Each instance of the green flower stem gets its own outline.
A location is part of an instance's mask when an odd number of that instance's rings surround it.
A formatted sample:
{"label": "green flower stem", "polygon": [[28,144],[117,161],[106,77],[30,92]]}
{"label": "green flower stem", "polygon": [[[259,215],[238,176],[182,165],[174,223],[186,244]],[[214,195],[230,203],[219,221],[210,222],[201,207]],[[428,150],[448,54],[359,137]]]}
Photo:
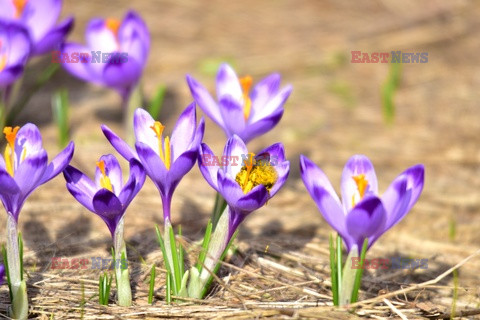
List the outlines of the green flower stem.
{"label": "green flower stem", "polygon": [[124,123],[124,128],[126,137],[126,141],[129,145],[133,145],[135,143],[135,139],[133,125],[134,111],[142,106],[142,99],[143,101],[141,86],[139,83],[135,88],[132,89],[128,96],[126,101],[123,101]]}
{"label": "green flower stem", "polygon": [[8,270],[8,277],[12,304],[10,310],[10,316],[15,319],[27,319],[28,315],[28,299],[26,289],[26,283],[23,277],[23,264],[21,260],[23,257],[23,245],[21,244],[19,250],[19,242],[21,243],[17,229],[17,223],[11,214],[8,214],[7,221],[7,238],[6,251]]}
{"label": "green flower stem", "polygon": [[131,306],[132,302],[132,297],[129,274],[127,260],[127,255],[125,242],[123,236],[124,219],[122,218],[118,224],[115,231],[114,240],[114,247],[115,259],[114,263],[115,267],[115,272],[117,289],[117,293],[118,305],[123,306]]}
{"label": "green flower stem", "polygon": [[212,220],[213,230],[215,230],[217,224],[220,217],[224,211],[227,205],[226,201],[224,199],[221,194],[217,192],[215,199],[215,202],[214,207],[212,213]]}
{"label": "green flower stem", "polygon": [[211,273],[215,273],[215,268],[228,245],[230,240],[228,236],[229,230],[229,219],[228,206],[218,220],[217,227],[211,237],[204,263],[200,272],[196,267],[192,267],[190,271],[190,281],[188,287],[188,294],[190,298],[202,299],[205,291],[205,288],[210,281],[209,281],[212,276]]}

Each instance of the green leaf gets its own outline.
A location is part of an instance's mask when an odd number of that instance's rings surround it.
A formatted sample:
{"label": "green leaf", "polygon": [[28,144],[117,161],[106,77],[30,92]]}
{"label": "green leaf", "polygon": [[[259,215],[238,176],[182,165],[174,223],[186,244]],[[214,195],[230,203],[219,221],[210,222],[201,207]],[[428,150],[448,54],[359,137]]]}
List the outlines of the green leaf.
{"label": "green leaf", "polygon": [[217,224],[227,205],[227,203],[218,191],[215,198],[215,202],[214,207],[212,213],[212,218],[213,232],[215,229]]}
{"label": "green leaf", "polygon": [[164,100],[166,95],[167,88],[165,84],[158,86],[156,94],[150,105],[149,110],[148,110],[153,119],[154,119],[158,120],[159,118],[160,113],[162,109]]}
{"label": "green leaf", "polygon": [[368,238],[365,238],[364,242],[363,243],[362,249],[360,257],[360,267],[361,268],[357,269],[353,290],[352,292],[351,303],[353,303],[357,302],[358,298],[358,292],[360,288],[362,276],[363,274],[365,257],[368,246]]}
{"label": "green leaf", "polygon": [[337,282],[338,286],[337,287],[339,295],[342,291],[342,239],[337,233],[336,242],[336,248],[337,254],[336,258],[337,260],[337,269],[336,267],[337,273]]}
{"label": "green leaf", "polygon": [[208,246],[210,242],[212,230],[212,225],[213,227],[211,220],[209,220],[207,226],[202,244],[202,248],[196,265],[198,271],[201,273],[204,264],[208,249]]}
{"label": "green leaf", "polygon": [[69,139],[69,134],[68,111],[69,107],[68,92],[66,89],[62,89],[55,92],[52,98],[52,109],[54,117],[55,122],[58,130],[58,142],[60,148],[64,148],[68,143]]}
{"label": "green leaf", "polygon": [[155,264],[153,264],[151,269],[150,276],[150,282],[148,299],[148,303],[151,304],[153,303],[154,288],[156,275],[156,271]]}
{"label": "green leaf", "polygon": [[9,288],[10,301],[12,301],[12,291],[10,275],[9,271],[9,267],[8,263],[7,254],[6,250],[5,245],[2,245],[2,248],[3,262],[5,266],[5,270],[7,279],[7,283]]}
{"label": "green leaf", "polygon": [[166,280],[166,302],[167,304],[171,304],[171,302],[172,282],[171,273],[167,271]]}
{"label": "green leaf", "polygon": [[338,306],[338,289],[337,270],[335,248],[333,242],[333,237],[331,233],[329,239],[330,255],[330,259],[331,277],[331,281],[332,285],[331,286],[333,298],[333,302],[335,306]]}
{"label": "green leaf", "polygon": [[179,292],[181,284],[181,280],[182,274],[180,274],[179,261],[178,254],[176,246],[176,241],[173,229],[173,227],[169,227],[169,233],[170,245],[173,263],[174,273],[173,275],[175,280],[174,283],[175,291],[174,289],[175,296]]}

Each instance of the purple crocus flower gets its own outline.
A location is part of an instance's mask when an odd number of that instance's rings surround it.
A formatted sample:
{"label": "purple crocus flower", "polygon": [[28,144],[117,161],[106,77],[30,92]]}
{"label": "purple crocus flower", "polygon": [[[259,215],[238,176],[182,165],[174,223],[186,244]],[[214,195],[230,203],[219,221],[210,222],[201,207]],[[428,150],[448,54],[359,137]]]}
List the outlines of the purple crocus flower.
{"label": "purple crocus flower", "polygon": [[130,159],[130,174],[127,182],[123,184],[121,168],[116,158],[112,155],[104,155],[98,160],[94,181],[77,169],[69,165],[64,171],[64,176],[67,182],[67,188],[77,201],[104,220],[113,237],[117,226],[123,217],[128,206],[140,190],[144,183],[145,179],[145,173],[141,164],[135,159]]}
{"label": "purple crocus flower", "polygon": [[202,298],[211,273],[241,222],[252,212],[260,208],[279,191],[288,177],[290,164],[285,158],[284,148],[282,144],[278,143],[266,148],[257,154],[249,153],[245,144],[239,136],[233,135],[227,142],[223,153],[221,165],[219,165],[220,161],[212,160],[217,159],[210,148],[206,144],[202,143],[199,154],[199,167],[204,177],[211,186],[224,198],[228,205],[226,209],[219,219],[209,245],[202,271],[198,272],[196,268],[190,268],[190,281],[188,291],[189,297]]}
{"label": "purple crocus flower", "polygon": [[288,85],[280,89],[280,84],[281,78],[279,74],[275,73],[268,76],[255,85],[251,93],[252,79],[249,75],[239,79],[232,68],[227,64],[222,64],[219,69],[216,81],[217,103],[209,93],[206,88],[189,75],[187,75],[187,81],[193,97],[203,111],[207,115],[219,126],[223,129],[228,139],[236,133],[246,144],[255,137],[264,134],[273,128],[280,120],[283,114],[284,110],[283,106],[292,91],[292,86]]}
{"label": "purple crocus flower", "polygon": [[72,17],[66,19],[57,25],[56,23],[61,13],[62,0],[0,0],[0,18],[11,20],[16,20],[28,29],[32,45],[32,55],[38,55],[43,54],[54,49],[62,43],[65,37],[72,29],[74,21]]}
{"label": "purple crocus flower", "polygon": [[341,182],[341,188],[342,202],[338,197],[324,172],[305,156],[301,155],[300,162],[301,176],[306,187],[324,218],[342,237],[349,252],[354,246],[359,251],[362,247],[365,238],[369,238],[369,248],[384,233],[400,221],[411,209],[418,199],[422,191],[424,183],[424,166],[420,164],[410,167],[396,178],[381,197],[378,194],[378,187],[377,180],[373,165],[365,155],[355,155],[348,160],[343,171]]}
{"label": "purple crocus flower", "polygon": [[10,22],[0,19],[0,88],[4,88],[8,86],[18,79],[22,74],[30,53],[31,46],[28,31],[21,25],[14,22]]}
{"label": "purple crocus flower", "polygon": [[27,197],[39,186],[50,180],[63,171],[70,161],[73,155],[74,149],[73,141],[48,164],[48,159],[46,151],[42,148],[42,139],[39,130],[34,124],[29,123],[21,127],[5,127],[3,131],[7,140],[7,144],[5,149],[4,158],[0,157],[0,197],[7,212],[10,215],[18,222],[19,213]]}
{"label": "purple crocus flower", "polygon": [[128,160],[133,158],[139,160],[145,168],[146,173],[153,181],[160,193],[162,199],[164,219],[170,219],[170,212],[171,200],[174,191],[183,176],[190,171],[196,161],[198,152],[198,148],[204,133],[204,121],[203,117],[197,127],[196,120],[196,114],[195,103],[191,103],[183,112],[180,116],[172,132],[171,139],[167,136],[163,136],[164,127],[160,122],[153,119],[148,112],[143,109],[137,109],[134,114],[134,128],[136,139],[135,147],[136,151],[129,147],[127,143],[120,138],[112,131],[107,126],[103,125],[102,129],[105,135],[112,145],[122,156]]}
{"label": "purple crocus flower", "polygon": [[[134,87],[138,84],[147,60],[150,48],[150,36],[146,24],[136,12],[130,10],[122,21],[111,18],[106,19],[96,18],[91,20],[87,27],[85,37],[88,44],[84,45],[73,43],[65,43],[62,48],[62,56],[77,57],[76,63],[66,61],[62,57],[62,63],[65,69],[75,76],[83,80],[112,88],[118,91],[126,102]],[[83,59],[82,54],[88,56]]]}
{"label": "purple crocus flower", "polygon": [[205,143],[201,144],[199,155],[199,167],[204,177],[213,188],[222,195],[228,205],[230,215],[228,233],[230,238],[242,221],[252,212],[263,206],[268,200],[276,194],[286,181],[289,173],[289,162],[285,158],[284,148],[282,144],[278,143],[266,148],[256,155],[249,153],[245,144],[240,137],[235,135],[227,141],[222,158],[223,162],[221,166],[215,161],[205,161],[216,158],[211,149]]}

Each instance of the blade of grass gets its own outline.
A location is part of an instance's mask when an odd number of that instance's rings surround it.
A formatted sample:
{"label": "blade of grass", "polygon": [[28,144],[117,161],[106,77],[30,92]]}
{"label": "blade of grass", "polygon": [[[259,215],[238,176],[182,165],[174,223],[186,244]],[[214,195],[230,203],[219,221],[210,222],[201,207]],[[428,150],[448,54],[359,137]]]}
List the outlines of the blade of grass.
{"label": "blade of grass", "polygon": [[170,227],[169,232],[171,250],[173,267],[174,268],[173,272],[174,280],[174,294],[177,295],[181,288],[181,279],[182,275],[180,275],[179,271],[179,262],[177,250],[176,245],[176,241],[173,229],[173,227]]}
{"label": "blade of grass", "polygon": [[200,252],[196,267],[199,272],[200,273],[201,273],[205,259],[207,254],[208,246],[210,242],[212,230],[213,225],[212,224],[211,220],[209,220],[205,233],[204,239],[203,239],[201,252]]}
{"label": "blade of grass", "polygon": [[151,304],[153,303],[154,288],[156,275],[156,271],[155,264],[153,264],[151,269],[150,276],[149,294],[148,297],[148,303]]}
{"label": "blade of grass", "polygon": [[338,293],[342,292],[342,239],[337,233],[336,242],[336,251],[337,251],[336,256],[337,268],[336,266],[337,274],[337,287]]}
{"label": "blade of grass", "polygon": [[336,262],[335,257],[336,259],[335,249],[333,241],[333,237],[331,233],[329,239],[330,255],[330,259],[331,277],[331,281],[332,285],[331,287],[333,298],[333,302],[335,306],[338,306],[338,291],[337,268]]}

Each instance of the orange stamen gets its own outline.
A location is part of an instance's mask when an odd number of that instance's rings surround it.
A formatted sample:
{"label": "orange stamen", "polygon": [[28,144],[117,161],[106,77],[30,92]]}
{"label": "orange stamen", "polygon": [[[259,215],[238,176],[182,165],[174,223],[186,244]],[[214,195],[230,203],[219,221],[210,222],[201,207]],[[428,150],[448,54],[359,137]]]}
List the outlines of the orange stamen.
{"label": "orange stamen", "polygon": [[13,0],[13,3],[15,7],[16,11],[16,18],[19,18],[22,14],[24,10],[26,3],[27,5],[28,0]]}
{"label": "orange stamen", "polygon": [[5,67],[7,63],[7,57],[6,55],[2,55],[1,57],[0,55],[0,71],[2,71]]}
{"label": "orange stamen", "polygon": [[[360,200],[363,199],[364,196],[368,186],[368,182],[365,177],[365,174],[361,174],[357,175],[352,177],[352,178],[355,182],[360,196]],[[352,196],[352,201],[353,207],[355,204],[355,196]]]}
{"label": "orange stamen", "polygon": [[157,136],[158,142],[159,155],[161,159],[165,165],[165,166],[169,171],[171,164],[171,154],[170,139],[167,135],[163,141],[163,139],[162,135],[165,127],[159,121],[155,121],[153,125],[150,128],[154,131],[156,136]]}
{"label": "orange stamen", "polygon": [[113,192],[113,186],[112,186],[110,178],[107,175],[105,169],[105,164],[104,160],[102,160],[97,162],[96,163],[97,168],[98,167],[102,174],[102,178],[101,176],[100,183],[101,187]]}
{"label": "orange stamen", "polygon": [[252,85],[253,81],[252,77],[247,75],[248,76],[243,77],[239,79],[241,87],[242,87],[244,103],[244,117],[246,121],[249,118],[251,109],[251,100],[249,96],[249,91]]}
{"label": "orange stamen", "polygon": [[105,25],[117,38],[119,27],[120,29],[121,22],[120,20],[113,18],[108,18],[106,19],[105,20]]}
{"label": "orange stamen", "polygon": [[5,159],[6,169],[9,174],[10,174],[13,178],[14,174],[15,152],[14,151],[15,141],[17,133],[20,127],[16,126],[15,128],[9,127],[5,127],[3,131],[3,132],[8,143],[5,149],[4,157]]}
{"label": "orange stamen", "polygon": [[244,182],[243,183],[243,189],[245,189],[247,184],[248,183],[250,174],[254,166],[254,158],[255,154],[253,153],[248,153],[249,157],[248,163],[246,160],[245,162],[245,166],[247,170],[247,171]]}

